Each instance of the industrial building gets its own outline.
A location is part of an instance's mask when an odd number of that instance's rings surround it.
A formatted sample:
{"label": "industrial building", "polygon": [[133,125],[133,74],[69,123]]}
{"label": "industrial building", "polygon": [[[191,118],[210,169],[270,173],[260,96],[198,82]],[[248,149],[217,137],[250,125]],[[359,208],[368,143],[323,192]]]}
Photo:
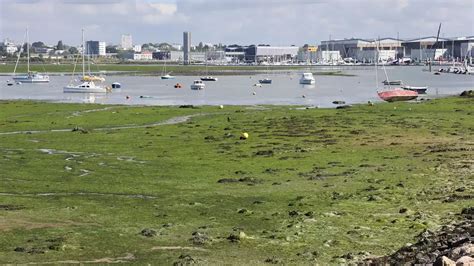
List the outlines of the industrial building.
{"label": "industrial building", "polygon": [[[472,57],[474,53],[474,36],[466,37],[444,38],[438,38],[431,36],[422,38],[407,40],[402,40],[393,38],[371,39],[360,39],[356,38],[336,40],[322,41],[318,49],[319,52],[326,51],[332,51],[339,52],[342,58],[351,58],[357,61],[366,63],[375,61],[376,56],[378,56],[378,60],[387,62],[401,58],[410,58],[414,61],[438,60],[442,59],[453,60],[461,60],[466,57]],[[319,60],[325,63],[331,63],[334,59],[335,54],[324,56],[322,53]]]}
{"label": "industrial building", "polygon": [[268,63],[272,63],[292,61],[296,59],[299,51],[299,47],[293,46],[280,46],[260,45],[256,46],[254,45],[248,46],[244,46],[232,45],[225,48],[225,57],[228,59],[226,60],[232,62],[261,63],[265,62]]}
{"label": "industrial building", "polygon": [[[337,40],[322,41],[318,51],[338,51],[342,58],[351,58],[361,62],[374,62],[376,57],[377,46],[380,48],[378,53],[380,61],[388,61],[403,57],[403,52],[402,41],[392,38],[383,38],[378,40],[374,39],[371,40],[367,39],[360,39],[353,38],[349,39]],[[322,58],[324,62],[331,63],[334,58]]]}
{"label": "industrial building", "polygon": [[299,47],[295,46],[256,46],[252,45],[247,48],[245,54],[245,60],[248,62],[260,63],[264,62],[269,63],[285,62],[292,61],[297,57],[298,53]]}
{"label": "industrial building", "polygon": [[299,50],[298,55],[297,57],[299,62],[314,63],[318,62],[318,47],[316,46],[303,46],[303,48]]}
{"label": "industrial building", "polygon": [[474,53],[474,36],[466,37],[442,38],[438,38],[437,42],[435,36],[416,39],[407,40],[402,43],[405,53],[404,57],[409,57],[415,61],[438,60],[461,60],[467,57],[473,57]]}

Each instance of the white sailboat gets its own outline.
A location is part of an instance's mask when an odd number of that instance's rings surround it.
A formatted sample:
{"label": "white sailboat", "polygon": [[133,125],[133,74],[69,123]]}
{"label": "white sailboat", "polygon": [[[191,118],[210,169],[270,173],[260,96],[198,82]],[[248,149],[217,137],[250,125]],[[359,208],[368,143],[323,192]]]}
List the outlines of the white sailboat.
{"label": "white sailboat", "polygon": [[164,65],[162,73],[161,79],[174,79],[175,77],[170,75],[170,73],[166,73],[166,58],[165,60]]}
{"label": "white sailboat", "polygon": [[[63,92],[68,93],[105,93],[108,91],[107,88],[103,87],[104,86],[97,85],[92,81],[85,81],[79,85],[75,85],[72,83],[73,79],[72,77],[70,84],[64,87]],[[85,75],[85,55],[84,34],[84,30],[82,30],[82,77],[86,76]],[[72,76],[73,78],[74,76],[74,72]]]}
{"label": "white sailboat", "polygon": [[25,75],[16,75],[16,71],[19,61],[21,53],[21,49],[18,55],[17,61],[15,66],[13,80],[18,83],[16,84],[27,83],[48,83],[49,81],[49,76],[44,74],[41,74],[36,72],[30,71],[30,65],[29,40],[28,27],[26,30],[26,36],[27,64],[27,74]]}
{"label": "white sailboat", "polygon": [[211,76],[209,76],[208,69],[208,61],[207,54],[205,59],[206,61],[206,76],[202,77],[201,78],[202,81],[218,81],[218,78]]}

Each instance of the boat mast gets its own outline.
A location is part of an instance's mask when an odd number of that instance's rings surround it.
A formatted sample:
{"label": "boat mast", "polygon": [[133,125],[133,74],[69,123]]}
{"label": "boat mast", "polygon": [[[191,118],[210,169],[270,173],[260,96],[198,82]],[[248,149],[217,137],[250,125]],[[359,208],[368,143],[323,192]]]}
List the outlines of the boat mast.
{"label": "boat mast", "polygon": [[378,45],[376,40],[374,40],[376,45],[376,48],[374,56],[374,60],[375,60],[374,64],[375,68],[376,84],[377,92],[378,90]]}
{"label": "boat mast", "polygon": [[30,70],[30,61],[29,46],[29,39],[28,28],[27,26],[26,31],[27,45],[26,50],[27,48],[27,71],[29,74]]}
{"label": "boat mast", "polygon": [[84,78],[85,74],[85,53],[84,36],[84,29],[82,29],[82,75]]}

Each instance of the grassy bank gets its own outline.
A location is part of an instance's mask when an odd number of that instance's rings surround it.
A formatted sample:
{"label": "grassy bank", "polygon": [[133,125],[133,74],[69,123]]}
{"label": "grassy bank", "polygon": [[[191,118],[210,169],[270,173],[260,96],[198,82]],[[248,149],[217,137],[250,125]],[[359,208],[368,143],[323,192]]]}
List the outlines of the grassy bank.
{"label": "grassy bank", "polygon": [[[284,106],[215,108],[139,107],[47,103],[23,101],[0,102],[0,234],[0,263],[53,262],[67,261],[88,262],[126,262],[171,264],[175,262],[200,262],[208,264],[318,263],[322,264],[342,262],[344,253],[386,255],[412,241],[420,232],[456,219],[462,207],[473,206],[474,112],[472,99],[447,98],[417,104],[405,103],[358,106],[348,109],[299,109]],[[248,140],[239,140],[240,132],[249,132]],[[169,125],[155,125],[161,121],[169,121]],[[132,128],[117,130],[118,125]],[[63,132],[50,131],[68,129]]]}
{"label": "grassy bank", "polygon": [[[208,67],[201,65],[191,65],[187,66],[181,65],[168,65],[166,68],[167,72],[170,72],[174,75],[202,75],[206,74],[213,75],[251,75],[261,73],[267,73],[267,71],[283,72],[288,71],[307,71],[310,69],[306,66],[271,66],[268,68],[264,66],[208,66]],[[142,65],[128,64],[100,64],[100,65],[91,65],[91,71],[96,72],[102,71],[111,72],[122,72],[138,74],[161,74],[163,70],[163,64],[146,64]],[[33,71],[53,73],[72,73],[74,69],[74,64],[63,64],[59,65],[49,64],[34,64],[29,68]],[[351,76],[341,71],[319,71],[314,73],[318,75],[328,75]],[[0,73],[12,73],[14,69],[14,64],[7,65],[0,65]],[[18,66],[17,73],[23,73],[27,71],[25,63]],[[76,71],[82,71],[80,66],[76,66]]]}

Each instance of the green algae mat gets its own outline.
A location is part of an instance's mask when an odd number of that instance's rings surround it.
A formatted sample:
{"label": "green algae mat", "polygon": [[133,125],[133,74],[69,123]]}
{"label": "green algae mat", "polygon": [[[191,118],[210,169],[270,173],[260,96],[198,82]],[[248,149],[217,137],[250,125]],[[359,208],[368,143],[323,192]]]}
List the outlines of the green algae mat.
{"label": "green algae mat", "polygon": [[[110,262],[168,264],[322,264],[342,263],[367,257],[388,255],[414,240],[425,229],[434,230],[447,223],[455,222],[461,209],[474,205],[474,100],[455,97],[416,103],[394,103],[371,106],[360,105],[347,109],[308,109],[289,106],[226,106],[222,109],[210,106],[194,108],[112,106],[81,104],[67,104],[21,101],[0,101],[0,263],[106,263]],[[249,139],[239,139],[243,132],[249,133]]]}

